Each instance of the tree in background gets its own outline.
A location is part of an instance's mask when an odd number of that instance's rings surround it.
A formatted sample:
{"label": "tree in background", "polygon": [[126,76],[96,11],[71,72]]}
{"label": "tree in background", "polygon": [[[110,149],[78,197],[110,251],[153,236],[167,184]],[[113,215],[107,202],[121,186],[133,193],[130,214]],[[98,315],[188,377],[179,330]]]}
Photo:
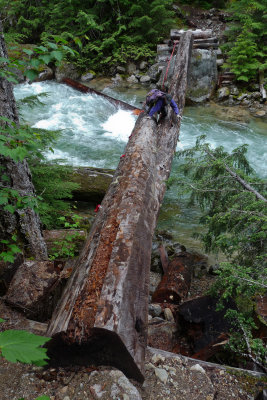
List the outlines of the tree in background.
{"label": "tree in background", "polygon": [[19,251],[14,243],[17,237],[29,248],[31,254],[37,259],[47,259],[47,249],[42,235],[39,216],[37,215],[32,206],[35,200],[35,192],[28,164],[24,156],[23,142],[24,134],[18,135],[19,123],[19,119],[13,92],[12,84],[4,74],[4,70],[8,61],[4,38],[2,31],[2,26],[0,20],[0,61],[2,69],[0,77],[0,108],[1,150],[0,154],[1,168],[1,195],[0,202],[1,206],[0,223],[0,239],[3,246],[11,249],[15,253]]}
{"label": "tree in background", "polygon": [[[83,45],[79,62],[82,67],[102,67],[109,63],[124,63],[130,59],[136,60],[153,56],[155,44],[168,34],[170,29],[174,24],[174,13],[171,7],[173,0],[156,0],[149,2],[145,0],[138,0],[134,2],[127,0],[90,0],[86,2],[80,0],[60,1],[42,1],[37,3],[31,0],[22,0],[18,2],[11,2],[7,0],[0,0],[0,6],[5,17],[5,27],[10,35],[18,32],[24,35],[24,41],[35,42],[45,41],[51,35],[59,35],[70,40],[78,36]],[[73,48],[77,46],[73,39]]]}
{"label": "tree in background", "polygon": [[228,310],[227,315],[233,323],[233,331],[227,346],[233,351],[249,359],[262,368],[266,368],[267,354],[265,341],[257,336],[257,325],[254,311],[256,301],[266,295],[267,281],[266,258],[266,234],[267,230],[266,199],[266,185],[262,180],[255,176],[245,156],[247,149],[246,145],[239,147],[229,154],[221,147],[212,150],[208,144],[203,142],[203,138],[199,138],[194,148],[179,153],[180,157],[185,157],[186,162],[180,167],[186,176],[179,181],[179,188],[183,188],[185,193],[190,193],[190,204],[196,204],[200,206],[202,213],[200,221],[204,226],[203,233],[197,235],[202,241],[206,251],[216,253],[220,252],[224,254],[227,261],[220,264],[219,275],[212,292],[217,296],[220,292],[221,302],[230,297],[235,300],[237,310]]}
{"label": "tree in background", "polygon": [[228,49],[228,56],[227,65],[235,73],[238,80],[247,82],[251,79],[256,78],[258,74],[263,75],[267,65],[266,57],[267,51],[267,4],[266,0],[235,0],[230,3],[229,11],[232,15],[229,33],[229,41],[226,45],[226,49]]}

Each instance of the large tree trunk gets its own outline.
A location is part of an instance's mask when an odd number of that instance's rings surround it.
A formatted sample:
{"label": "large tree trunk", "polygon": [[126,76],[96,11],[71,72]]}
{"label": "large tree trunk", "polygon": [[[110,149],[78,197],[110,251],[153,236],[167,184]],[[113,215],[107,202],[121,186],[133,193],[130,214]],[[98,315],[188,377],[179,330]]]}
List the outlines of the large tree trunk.
{"label": "large tree trunk", "polygon": [[[17,210],[14,214],[1,210],[0,219],[0,239],[7,239],[15,233],[19,233],[26,246],[26,250],[37,259],[43,259],[47,258],[47,252],[45,243],[42,236],[39,217],[31,208],[21,210]],[[26,160],[16,163],[11,159],[0,155],[1,167],[1,187],[8,187],[16,191],[22,196],[35,196],[34,189],[31,178],[31,174],[28,167]],[[14,98],[12,84],[4,78],[0,76],[0,115],[7,118],[18,125],[19,121],[15,100]],[[3,35],[1,21],[0,23],[0,57],[8,58]],[[7,176],[9,181],[2,179],[3,175]],[[6,123],[0,121],[0,126]]]}
{"label": "large tree trunk", "polygon": [[[50,342],[49,355],[55,364],[65,365],[69,363],[87,364],[91,362],[114,365],[130,376],[142,382],[147,333],[147,323],[150,263],[152,240],[159,210],[166,188],[165,183],[170,174],[171,165],[179,133],[180,122],[170,108],[167,118],[159,125],[143,113],[139,117],[125,151],[125,157],[121,159],[112,182],[100,208],[86,244],[75,267],[75,271],[72,276],[53,316],[47,334],[55,338]],[[186,33],[180,41],[171,91],[182,113],[184,107],[188,65],[192,44],[192,33]]]}

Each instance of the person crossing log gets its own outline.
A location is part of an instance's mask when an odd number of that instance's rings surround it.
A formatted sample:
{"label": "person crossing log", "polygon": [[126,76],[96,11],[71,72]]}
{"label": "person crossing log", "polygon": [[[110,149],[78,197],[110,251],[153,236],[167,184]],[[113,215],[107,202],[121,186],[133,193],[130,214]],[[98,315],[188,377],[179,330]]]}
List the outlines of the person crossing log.
{"label": "person crossing log", "polygon": [[[143,381],[144,362],[146,345],[150,263],[153,234],[166,187],[165,182],[170,173],[171,165],[179,134],[180,121],[169,108],[167,117],[158,125],[143,112],[139,116],[126,148],[125,155],[120,161],[112,182],[103,200],[86,243],[74,268],[74,272],[68,283],[50,322],[47,334],[53,338],[48,345],[48,353],[52,365],[65,365],[72,364],[87,365],[91,363],[114,366],[122,370],[128,377]],[[184,106],[188,67],[192,45],[192,32],[187,32],[181,38],[170,92],[178,104],[181,114]]]}

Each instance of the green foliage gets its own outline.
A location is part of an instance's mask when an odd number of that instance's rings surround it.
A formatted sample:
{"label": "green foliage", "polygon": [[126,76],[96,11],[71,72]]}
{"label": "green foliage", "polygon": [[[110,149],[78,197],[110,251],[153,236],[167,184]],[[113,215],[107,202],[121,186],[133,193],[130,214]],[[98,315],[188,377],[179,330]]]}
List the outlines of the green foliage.
{"label": "green foliage", "polygon": [[229,10],[232,15],[230,29],[228,33],[229,41],[225,47],[228,52],[228,60],[225,67],[230,67],[232,71],[236,74],[237,79],[246,82],[256,77],[259,70],[265,71],[267,64],[266,60],[267,44],[267,7],[266,0],[242,0],[238,1],[232,1]]}
{"label": "green foliage", "polygon": [[17,69],[21,70],[29,80],[34,80],[38,75],[42,67],[51,63],[55,65],[59,65],[63,59],[77,55],[78,53],[72,49],[67,44],[69,43],[65,39],[55,35],[46,35],[45,38],[44,45],[21,48],[21,45],[13,44],[10,48],[12,51],[12,57],[9,59],[0,57],[0,63],[3,67],[0,71],[0,77],[4,78],[14,83],[18,83],[16,79],[16,75],[13,71]]}
{"label": "green foliage", "polygon": [[69,180],[70,172],[70,168],[65,166],[58,165],[57,163],[32,163],[31,160],[29,164],[32,171],[32,178],[36,191],[41,197],[41,201],[38,202],[38,212],[44,225],[48,229],[56,228],[61,226],[60,220],[58,218],[59,213],[63,215],[70,212],[70,204],[65,200],[72,198],[72,191],[79,188],[79,184],[74,183]]}
{"label": "green foliage", "polygon": [[13,263],[15,259],[15,255],[21,252],[21,250],[16,244],[17,239],[16,235],[12,235],[11,240],[13,241],[2,239],[4,240],[0,240],[0,260],[4,260],[2,261],[7,262]]}
{"label": "green foliage", "polygon": [[[4,12],[7,17],[4,28],[11,34],[18,31],[26,36],[26,40],[35,42],[46,41],[50,35],[59,35],[68,41],[73,50],[79,50],[80,55],[77,57],[80,65],[90,69],[102,69],[110,60],[112,64],[118,62],[125,63],[131,59],[131,52],[136,59],[149,57],[156,44],[169,33],[170,28],[174,25],[174,13],[171,7],[173,0],[155,0],[151,2],[144,0],[138,0],[133,3],[128,0],[92,1],[84,2],[80,0],[64,2],[52,1],[45,1],[37,4],[30,0],[25,0],[11,3],[7,0],[0,0],[0,5],[3,5]],[[15,27],[8,25],[8,21],[13,18],[17,18],[17,23]],[[141,47],[141,52],[137,51]],[[124,51],[120,55],[121,49]]]}
{"label": "green foliage", "polygon": [[16,123],[4,117],[0,117],[0,120],[3,121],[3,124],[0,128],[1,133],[0,138],[0,154],[6,157],[10,157],[12,159],[16,162],[23,161],[26,157],[30,157],[34,153],[38,158],[42,158],[41,150],[44,150],[44,144],[40,135],[40,131],[33,129],[26,125],[19,127],[16,124]]}
{"label": "green foliage", "polygon": [[19,100],[17,100],[16,104],[18,109],[22,108],[23,106],[27,106],[31,108],[33,108],[37,106],[41,106],[45,104],[40,100],[40,98],[45,97],[45,98],[49,96],[49,94],[45,92],[44,93],[40,93],[36,95],[31,95]]}
{"label": "green foliage", "polygon": [[205,228],[201,234],[197,235],[202,241],[206,251],[217,253],[223,252],[228,261],[221,264],[217,279],[212,291],[216,295],[221,294],[222,301],[230,297],[235,299],[238,311],[229,311],[228,315],[231,319],[236,321],[236,334],[232,335],[229,344],[231,349],[250,358],[254,357],[259,365],[263,365],[263,344],[261,340],[253,338],[252,331],[256,325],[252,323],[253,307],[244,307],[244,303],[247,305],[258,296],[263,295],[267,287],[267,270],[265,262],[266,250],[266,237],[267,225],[266,202],[257,198],[254,193],[245,189],[227,170],[228,167],[262,195],[266,195],[266,184],[254,175],[245,156],[247,149],[246,145],[236,148],[230,155],[221,147],[212,150],[207,143],[203,143],[204,136],[197,140],[194,148],[179,153],[179,157],[186,157],[186,162],[180,167],[186,177],[179,182],[179,187],[183,189],[185,193],[190,194],[189,200],[190,204],[198,204],[202,211],[200,221]]}
{"label": "green foliage", "polygon": [[49,257],[52,260],[59,259],[72,258],[76,256],[78,252],[78,244],[77,240],[81,237],[80,236],[79,232],[74,232],[73,229],[78,229],[80,226],[81,216],[73,214],[67,219],[66,217],[59,217],[58,219],[63,226],[67,230],[72,230],[64,236],[64,239],[54,242],[54,247],[52,248],[52,252]]}
{"label": "green foliage", "polygon": [[50,338],[35,335],[26,331],[20,330],[7,330],[0,333],[0,348],[1,354],[4,358],[13,363],[20,362],[30,364],[34,364],[40,366],[46,365],[47,354],[46,356],[47,350],[40,347],[50,340]]}

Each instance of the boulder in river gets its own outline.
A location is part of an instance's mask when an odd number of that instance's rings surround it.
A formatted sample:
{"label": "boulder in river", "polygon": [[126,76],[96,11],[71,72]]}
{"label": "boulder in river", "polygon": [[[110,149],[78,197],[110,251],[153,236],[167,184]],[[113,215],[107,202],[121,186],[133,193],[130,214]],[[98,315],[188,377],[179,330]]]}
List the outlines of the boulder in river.
{"label": "boulder in river", "polygon": [[217,55],[215,50],[199,49],[195,49],[192,53],[191,64],[189,70],[189,77],[188,82],[187,93],[186,97],[189,102],[198,103],[209,100],[212,96],[214,92],[216,86],[217,80],[217,65],[216,63]]}
{"label": "boulder in river", "polygon": [[55,75],[57,82],[62,82],[63,78],[70,78],[74,80],[75,80],[79,79],[81,74],[80,73],[75,65],[70,63],[62,63],[61,65],[56,68]]}

